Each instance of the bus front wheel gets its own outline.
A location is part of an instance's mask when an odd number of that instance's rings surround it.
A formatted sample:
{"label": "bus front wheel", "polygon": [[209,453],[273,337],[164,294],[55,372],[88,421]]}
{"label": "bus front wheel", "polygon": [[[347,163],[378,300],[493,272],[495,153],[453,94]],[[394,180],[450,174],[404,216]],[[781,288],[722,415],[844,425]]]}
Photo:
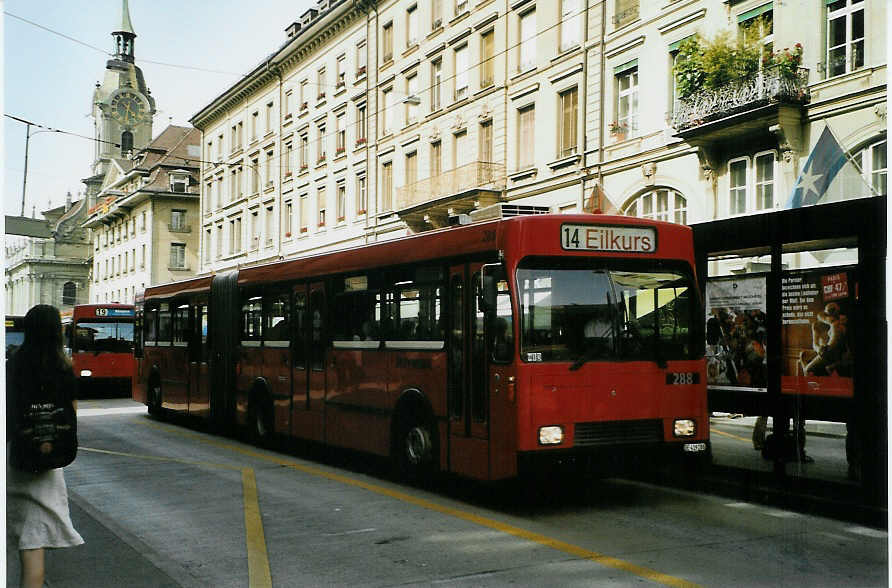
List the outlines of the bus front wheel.
{"label": "bus front wheel", "polygon": [[394,452],[395,464],[401,478],[417,481],[430,476],[434,472],[437,456],[435,429],[431,420],[415,413],[400,415],[398,422]]}

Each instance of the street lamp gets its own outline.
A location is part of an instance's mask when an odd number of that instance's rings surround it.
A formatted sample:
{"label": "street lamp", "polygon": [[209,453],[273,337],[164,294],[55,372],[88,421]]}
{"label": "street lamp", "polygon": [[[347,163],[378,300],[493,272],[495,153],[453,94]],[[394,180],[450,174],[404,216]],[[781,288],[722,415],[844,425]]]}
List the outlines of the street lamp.
{"label": "street lamp", "polygon": [[30,136],[45,132],[62,132],[57,129],[46,129],[38,130],[33,133],[30,130],[32,126],[32,123],[26,121],[26,133],[25,154],[24,163],[23,186],[22,195],[21,216],[25,217],[25,208],[26,194],[27,178]]}

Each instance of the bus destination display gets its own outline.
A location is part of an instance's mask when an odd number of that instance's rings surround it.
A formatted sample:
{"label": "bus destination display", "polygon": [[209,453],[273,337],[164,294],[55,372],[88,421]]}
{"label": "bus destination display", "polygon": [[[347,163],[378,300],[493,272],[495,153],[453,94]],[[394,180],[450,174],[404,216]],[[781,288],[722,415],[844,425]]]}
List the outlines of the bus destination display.
{"label": "bus destination display", "polygon": [[562,224],[561,229],[561,244],[563,249],[568,250],[618,252],[629,253],[654,253],[656,249],[656,232],[654,228],[646,227],[634,227],[599,225]]}

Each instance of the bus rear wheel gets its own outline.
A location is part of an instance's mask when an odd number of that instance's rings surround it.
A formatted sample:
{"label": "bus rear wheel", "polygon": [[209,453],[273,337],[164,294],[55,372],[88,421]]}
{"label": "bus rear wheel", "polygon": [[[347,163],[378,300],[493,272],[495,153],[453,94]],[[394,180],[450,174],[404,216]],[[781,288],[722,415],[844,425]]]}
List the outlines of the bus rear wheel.
{"label": "bus rear wheel", "polygon": [[149,414],[156,417],[160,417],[162,414],[162,396],[160,380],[158,379],[152,379],[148,386],[148,410]]}
{"label": "bus rear wheel", "polygon": [[266,446],[270,444],[272,436],[272,408],[266,396],[261,394],[255,394],[253,397],[249,407],[249,438],[252,443],[259,446]]}

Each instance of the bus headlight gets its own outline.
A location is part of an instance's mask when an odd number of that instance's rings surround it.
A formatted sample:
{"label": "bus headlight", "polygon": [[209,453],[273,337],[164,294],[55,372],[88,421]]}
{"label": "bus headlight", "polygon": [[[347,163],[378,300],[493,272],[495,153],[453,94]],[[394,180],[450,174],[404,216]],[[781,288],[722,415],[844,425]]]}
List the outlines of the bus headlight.
{"label": "bus headlight", "polygon": [[562,443],[563,439],[563,430],[561,426],[547,426],[539,428],[539,445],[554,445]]}
{"label": "bus headlight", "polygon": [[85,369],[80,371],[80,376],[83,377],[91,377],[92,375],[92,371],[87,369]]}
{"label": "bus headlight", "polygon": [[695,421],[691,419],[676,419],[674,422],[674,435],[677,437],[691,437],[695,435],[696,430]]}

